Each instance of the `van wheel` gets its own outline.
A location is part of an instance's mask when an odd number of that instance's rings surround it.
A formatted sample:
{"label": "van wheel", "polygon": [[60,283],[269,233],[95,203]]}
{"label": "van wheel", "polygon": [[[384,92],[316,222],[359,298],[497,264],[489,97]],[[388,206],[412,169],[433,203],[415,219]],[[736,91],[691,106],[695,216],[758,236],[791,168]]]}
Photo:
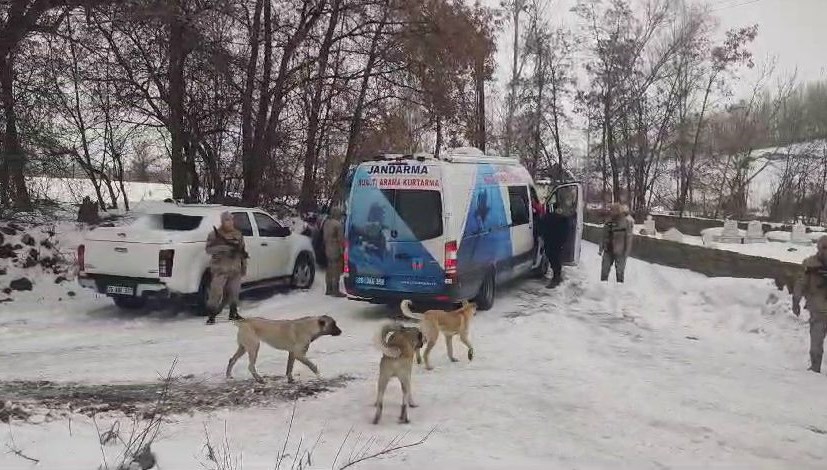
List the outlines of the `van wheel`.
{"label": "van wheel", "polygon": [[315,267],[312,258],[306,253],[301,253],[296,261],[291,280],[292,287],[300,289],[309,289],[313,285],[315,277]]}
{"label": "van wheel", "polygon": [[490,310],[493,307],[496,290],[495,274],[492,272],[487,275],[482,284],[479,292],[476,298],[474,299],[478,309],[482,311]]}
{"label": "van wheel", "polygon": [[196,315],[201,316],[207,316],[207,305],[211,280],[211,275],[209,271],[206,271],[202,276],[198,291],[196,295]]}
{"label": "van wheel", "polygon": [[113,296],[112,298],[116,306],[122,309],[129,310],[135,310],[143,308],[146,305],[147,299],[143,297],[125,296]]}

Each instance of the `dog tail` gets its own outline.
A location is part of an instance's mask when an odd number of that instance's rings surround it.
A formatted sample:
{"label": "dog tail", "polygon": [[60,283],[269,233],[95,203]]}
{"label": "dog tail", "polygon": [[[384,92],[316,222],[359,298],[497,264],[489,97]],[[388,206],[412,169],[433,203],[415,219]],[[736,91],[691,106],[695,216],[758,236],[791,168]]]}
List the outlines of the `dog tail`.
{"label": "dog tail", "polygon": [[400,357],[402,352],[400,348],[388,345],[388,335],[401,330],[400,324],[390,323],[383,326],[375,338],[376,346],[382,351],[383,355],[393,358],[397,358]]}
{"label": "dog tail", "polygon": [[403,300],[400,304],[400,308],[404,316],[413,320],[422,321],[424,317],[423,315],[412,311],[410,307],[411,307],[412,303],[410,300]]}

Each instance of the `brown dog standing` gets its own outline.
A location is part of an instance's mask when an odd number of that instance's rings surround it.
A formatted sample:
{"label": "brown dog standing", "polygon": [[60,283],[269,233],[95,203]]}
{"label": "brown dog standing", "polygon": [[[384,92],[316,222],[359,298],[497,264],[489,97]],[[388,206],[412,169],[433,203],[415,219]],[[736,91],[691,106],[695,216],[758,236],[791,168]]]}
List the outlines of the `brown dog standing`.
{"label": "brown dog standing", "polygon": [[468,357],[469,361],[473,360],[474,349],[468,337],[470,325],[477,309],[476,304],[463,300],[463,305],[458,309],[449,311],[441,310],[429,310],[420,315],[410,310],[411,300],[403,300],[400,305],[402,312],[406,317],[420,321],[422,330],[427,341],[427,345],[424,355],[426,369],[432,370],[429,360],[429,355],[439,337],[440,330],[445,336],[448,357],[453,362],[459,362],[454,357],[452,339],[454,335],[459,335],[460,339],[468,349]]}
{"label": "brown dog standing", "polygon": [[255,365],[261,341],[276,349],[289,352],[286,374],[289,382],[293,382],[292,371],[296,360],[307,366],[314,374],[319,375],[318,368],[306,356],[311,342],[324,335],[339,336],[342,332],[332,317],[324,316],[305,317],[293,320],[273,320],[261,318],[249,318],[234,322],[238,328],[238,349],[229,360],[226,372],[226,377],[231,378],[232,369],[239,358],[247,351],[249,362],[248,369],[256,381],[263,382],[263,378],[257,373]]}
{"label": "brown dog standing", "polygon": [[413,359],[415,355],[418,363],[422,362],[418,351],[424,345],[424,337],[418,328],[408,327],[397,324],[388,324],[381,328],[377,343],[383,353],[380,363],[380,371],[377,390],[376,411],[373,424],[378,424],[381,418],[385,391],[391,378],[396,377],[400,381],[403,393],[403,397],[399,422],[404,423],[409,423],[407,407],[417,407],[413,402],[411,380]]}

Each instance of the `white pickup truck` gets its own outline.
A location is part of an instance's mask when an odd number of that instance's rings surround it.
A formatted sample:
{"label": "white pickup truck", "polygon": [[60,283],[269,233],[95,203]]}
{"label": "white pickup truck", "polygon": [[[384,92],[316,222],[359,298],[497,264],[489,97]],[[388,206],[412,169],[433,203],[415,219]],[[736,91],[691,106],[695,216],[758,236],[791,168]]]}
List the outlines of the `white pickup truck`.
{"label": "white pickup truck", "polygon": [[221,213],[226,210],[233,214],[236,228],[242,232],[249,257],[247,274],[242,281],[242,290],[286,284],[303,289],[311,288],[315,275],[315,262],[311,240],[307,236],[292,232],[261,209],[255,209],[214,205],[178,205],[170,203],[168,207],[141,216],[129,225],[118,227],[99,227],[90,231],[77,252],[80,285],[107,295],[121,308],[130,309],[143,307],[149,297],[192,296],[203,306],[205,302],[210,278],[209,267],[210,257],[205,250],[206,239],[210,231],[219,226]]}

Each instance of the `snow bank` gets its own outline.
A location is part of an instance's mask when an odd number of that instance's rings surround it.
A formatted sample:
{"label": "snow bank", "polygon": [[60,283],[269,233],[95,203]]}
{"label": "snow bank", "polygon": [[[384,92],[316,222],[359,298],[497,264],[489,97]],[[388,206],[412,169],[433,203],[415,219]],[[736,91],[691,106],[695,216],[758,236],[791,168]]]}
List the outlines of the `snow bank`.
{"label": "snow bank", "polygon": [[[63,178],[29,177],[27,183],[30,191],[34,197],[53,200],[59,202],[77,204],[81,202],[86,195],[96,201],[94,187],[88,179],[74,178]],[[123,182],[129,201],[163,200],[172,196],[171,185],[162,183],[128,182]],[[109,202],[109,194],[104,189],[104,200]],[[120,189],[116,187],[116,193],[121,200]]]}

